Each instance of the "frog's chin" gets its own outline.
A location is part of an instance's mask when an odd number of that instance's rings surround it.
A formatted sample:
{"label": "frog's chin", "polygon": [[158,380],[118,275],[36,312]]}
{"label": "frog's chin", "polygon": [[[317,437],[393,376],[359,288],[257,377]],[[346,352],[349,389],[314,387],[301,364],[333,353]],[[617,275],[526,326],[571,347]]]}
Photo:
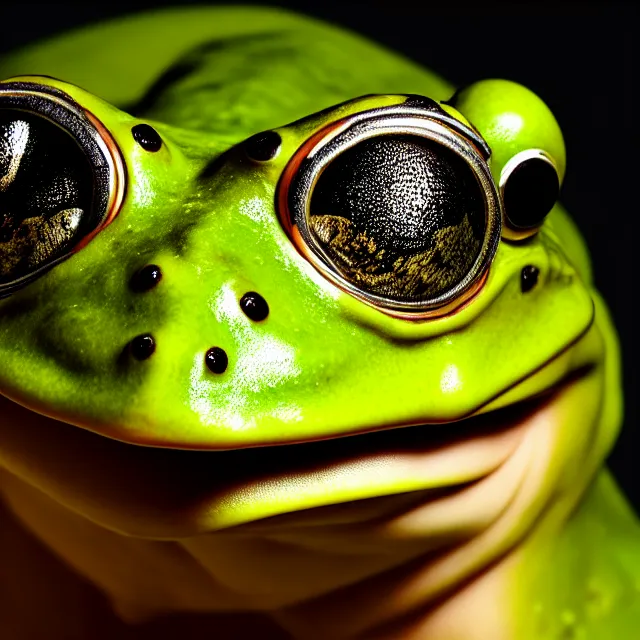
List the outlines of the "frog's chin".
{"label": "frog's chin", "polygon": [[382,500],[372,510],[402,503],[408,494],[430,500],[465,489],[494,474],[512,458],[532,430],[556,421],[556,406],[564,404],[568,391],[587,376],[583,370],[571,374],[537,397],[458,422],[412,426],[315,442],[226,451],[190,451],[152,448],[123,443],[38,415],[0,396],[0,413],[5,417],[0,427],[0,464],[69,508],[110,529],[136,536],[171,539],[242,525],[292,513],[301,518],[332,519],[330,513],[319,508],[351,503],[348,516],[356,520],[371,516],[370,499]]}

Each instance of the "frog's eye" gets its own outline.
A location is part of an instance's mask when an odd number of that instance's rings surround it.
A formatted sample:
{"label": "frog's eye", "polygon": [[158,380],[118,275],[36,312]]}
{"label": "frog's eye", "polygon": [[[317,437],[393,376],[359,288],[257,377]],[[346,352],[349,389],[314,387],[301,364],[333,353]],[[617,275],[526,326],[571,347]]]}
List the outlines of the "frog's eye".
{"label": "frog's eye", "polygon": [[477,134],[461,135],[464,125],[445,116],[437,118],[409,109],[396,108],[340,122],[319,133],[301,148],[286,168],[280,188],[280,212],[285,228],[303,255],[326,277],[349,293],[393,315],[415,318],[441,315],[458,306],[479,289],[494,254],[500,234],[501,204],[482,149],[472,142]]}
{"label": "frog's eye", "polygon": [[520,239],[528,237],[537,231],[557,200],[560,189],[560,180],[555,162],[547,152],[537,149],[529,149],[516,154],[505,165],[500,174],[500,189],[504,206],[503,227],[503,235],[510,239]]}
{"label": "frog's eye", "polygon": [[102,126],[61,91],[32,83],[15,82],[0,85],[0,296],[6,295],[37,277],[46,270],[84,245],[115,215],[121,194],[116,164],[121,164],[113,142]]}

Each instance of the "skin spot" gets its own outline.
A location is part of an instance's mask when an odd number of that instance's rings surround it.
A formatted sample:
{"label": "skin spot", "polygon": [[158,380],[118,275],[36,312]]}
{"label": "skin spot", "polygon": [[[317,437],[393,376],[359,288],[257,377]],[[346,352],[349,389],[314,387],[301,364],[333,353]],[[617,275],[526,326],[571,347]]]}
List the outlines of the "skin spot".
{"label": "skin spot", "polygon": [[156,344],[152,335],[148,334],[144,334],[136,337],[132,340],[129,346],[129,350],[132,357],[139,361],[142,361],[148,359],[155,352]]}
{"label": "skin spot", "polygon": [[228,357],[225,351],[219,347],[211,347],[205,355],[205,362],[207,367],[212,373],[221,374],[225,372],[228,366]]}
{"label": "skin spot", "polygon": [[269,315],[269,306],[265,299],[259,294],[255,292],[249,292],[244,294],[240,300],[240,306],[242,310],[248,318],[256,322],[264,320]]}
{"label": "skin spot", "polygon": [[250,159],[259,162],[265,162],[274,159],[277,155],[281,146],[282,140],[279,134],[274,131],[268,131],[254,135],[245,142],[244,148],[247,155]]}
{"label": "skin spot", "polygon": [[522,293],[526,293],[536,286],[539,276],[540,272],[538,268],[532,265],[528,265],[522,268],[521,275],[521,289]]}
{"label": "skin spot", "polygon": [[154,264],[150,264],[145,266],[135,273],[130,282],[131,289],[135,292],[140,293],[146,292],[158,285],[162,278],[162,273],[160,267]]}
{"label": "skin spot", "polygon": [[135,141],[145,150],[151,152],[156,152],[162,147],[162,140],[161,138],[154,128],[147,124],[138,124],[132,128],[132,134]]}

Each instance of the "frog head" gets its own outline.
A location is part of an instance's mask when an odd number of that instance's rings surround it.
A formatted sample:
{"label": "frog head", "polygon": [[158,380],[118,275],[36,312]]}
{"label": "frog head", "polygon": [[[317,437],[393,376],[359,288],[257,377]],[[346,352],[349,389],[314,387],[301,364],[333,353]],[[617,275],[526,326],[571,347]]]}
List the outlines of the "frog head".
{"label": "frog head", "polygon": [[[605,310],[592,289],[588,256],[576,228],[556,200],[566,166],[562,133],[541,99],[516,83],[494,80],[473,84],[446,103],[415,95],[366,95],[257,133],[219,135],[131,116],[74,85],[44,77],[20,77],[0,84],[0,296],[0,463],[68,507],[115,531],[157,538],[175,538],[237,526],[287,514],[313,514],[336,505],[370,505],[371,500],[448,495],[493,482],[486,509],[508,514],[511,534],[528,530],[549,505],[575,503],[610,447],[618,425],[617,351]],[[487,515],[454,508],[455,515],[422,526],[455,537],[486,526]]]}

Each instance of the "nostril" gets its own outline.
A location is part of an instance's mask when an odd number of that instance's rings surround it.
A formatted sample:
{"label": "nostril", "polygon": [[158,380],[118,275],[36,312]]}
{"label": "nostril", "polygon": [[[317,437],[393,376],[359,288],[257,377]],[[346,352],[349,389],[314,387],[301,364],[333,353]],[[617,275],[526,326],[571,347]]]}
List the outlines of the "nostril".
{"label": "nostril", "polygon": [[536,286],[539,276],[540,272],[538,268],[532,265],[526,265],[521,271],[521,289],[522,293],[526,293]]}
{"label": "nostril", "polygon": [[225,351],[219,347],[211,347],[205,355],[205,361],[206,365],[211,372],[217,374],[224,373],[228,366],[228,357]]}
{"label": "nostril", "polygon": [[135,273],[131,280],[130,285],[133,291],[141,293],[148,291],[155,287],[160,281],[162,278],[162,272],[159,266],[152,264],[150,264],[145,266]]}
{"label": "nostril", "polygon": [[155,341],[152,335],[148,334],[144,334],[136,337],[129,343],[129,350],[133,358],[140,361],[148,359],[154,352],[156,347]]}
{"label": "nostril", "polygon": [[269,307],[267,302],[261,295],[256,292],[246,292],[240,300],[240,306],[242,310],[249,319],[256,321],[262,321],[269,315]]}

